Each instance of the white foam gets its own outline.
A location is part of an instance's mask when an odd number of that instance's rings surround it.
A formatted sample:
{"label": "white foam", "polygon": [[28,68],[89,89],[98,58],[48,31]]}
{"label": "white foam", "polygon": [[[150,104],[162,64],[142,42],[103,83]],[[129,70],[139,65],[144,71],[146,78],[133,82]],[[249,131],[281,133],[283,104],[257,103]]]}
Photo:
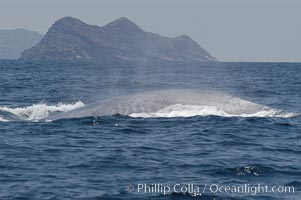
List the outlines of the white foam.
{"label": "white foam", "polygon": [[[56,112],[64,112],[76,109],[85,106],[84,102],[79,101],[78,102],[71,104],[67,104],[59,103],[55,105],[39,104],[33,104],[32,106],[24,107],[11,108],[9,107],[0,107],[0,111],[8,113],[18,117],[23,120],[33,121],[37,121],[45,118],[49,116],[51,113]],[[4,118],[6,117],[0,116],[0,121],[2,122],[6,122],[11,121],[11,120]]]}
{"label": "white foam", "polygon": [[258,112],[245,114],[246,113],[236,114],[230,114],[214,106],[208,106],[190,105],[174,104],[176,105],[171,105],[159,110],[155,112],[143,113],[133,113],[129,115],[130,117],[153,118],[162,117],[164,118],[181,117],[204,116],[215,115],[213,116],[232,117],[270,117],[287,118],[296,116],[299,114],[286,112],[280,110],[274,109],[267,107],[264,109]]}
{"label": "white foam", "polygon": [[9,122],[9,120],[7,120],[0,116],[0,122]]}

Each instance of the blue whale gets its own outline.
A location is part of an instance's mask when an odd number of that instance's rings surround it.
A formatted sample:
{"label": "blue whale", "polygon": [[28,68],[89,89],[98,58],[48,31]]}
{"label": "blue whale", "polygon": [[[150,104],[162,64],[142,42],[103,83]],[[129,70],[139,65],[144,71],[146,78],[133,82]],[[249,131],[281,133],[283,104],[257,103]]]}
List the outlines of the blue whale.
{"label": "blue whale", "polygon": [[272,111],[269,107],[220,93],[196,90],[164,90],[140,93],[136,94],[114,97],[99,101],[71,111],[55,114],[47,118],[46,121],[51,121],[70,118],[79,118],[93,116],[100,116],[120,114],[123,115],[130,115],[134,113],[154,113],[172,105],[182,105],[205,106],[210,106],[222,111],[227,114],[235,116],[246,115],[267,111]]}

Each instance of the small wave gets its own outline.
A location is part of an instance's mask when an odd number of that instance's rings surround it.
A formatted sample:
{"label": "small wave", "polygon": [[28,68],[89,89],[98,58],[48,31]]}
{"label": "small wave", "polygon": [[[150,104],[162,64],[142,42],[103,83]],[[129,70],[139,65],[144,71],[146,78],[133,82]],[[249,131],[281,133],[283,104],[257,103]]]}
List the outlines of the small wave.
{"label": "small wave", "polygon": [[7,120],[0,116],[0,122],[9,122],[9,120]]}
{"label": "small wave", "polygon": [[214,106],[206,106],[190,105],[174,104],[176,105],[171,105],[159,110],[155,112],[151,112],[133,113],[128,116],[132,117],[151,118],[156,118],[160,117],[164,118],[181,117],[206,116],[212,115],[216,116],[227,117],[266,117],[287,118],[294,117],[298,115],[299,114],[288,112],[286,112],[279,110],[266,107],[266,108],[260,111],[252,113],[244,114],[246,113],[236,114],[230,114],[225,111]]}
{"label": "small wave", "polygon": [[233,170],[235,174],[235,175],[240,176],[245,176],[249,175],[256,176],[261,176],[265,174],[273,172],[273,169],[268,167],[260,166],[256,166],[256,165],[254,166],[245,166],[237,168]]}
{"label": "small wave", "polygon": [[[6,122],[15,121],[16,119],[30,121],[38,121],[42,119],[46,118],[53,113],[60,112],[65,112],[79,108],[85,106],[84,102],[79,101],[72,104],[67,104],[59,103],[55,105],[39,104],[33,104],[32,106],[22,107],[12,108],[4,106],[5,107],[0,107],[0,110],[2,114],[0,116],[0,122]],[[11,115],[15,116],[12,119]]]}

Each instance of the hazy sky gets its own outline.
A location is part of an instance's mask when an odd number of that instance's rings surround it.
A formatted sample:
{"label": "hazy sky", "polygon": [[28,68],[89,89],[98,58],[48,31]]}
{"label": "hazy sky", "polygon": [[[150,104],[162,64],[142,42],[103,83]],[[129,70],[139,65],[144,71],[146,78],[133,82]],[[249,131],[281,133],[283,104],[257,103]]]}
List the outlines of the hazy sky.
{"label": "hazy sky", "polygon": [[45,33],[55,20],[65,16],[74,16],[89,24],[102,25],[122,16],[126,17],[133,21],[146,30],[168,36],[175,36],[183,34],[187,34],[191,37],[207,50],[221,61],[301,61],[301,0],[0,0],[0,29],[8,29],[23,28]]}

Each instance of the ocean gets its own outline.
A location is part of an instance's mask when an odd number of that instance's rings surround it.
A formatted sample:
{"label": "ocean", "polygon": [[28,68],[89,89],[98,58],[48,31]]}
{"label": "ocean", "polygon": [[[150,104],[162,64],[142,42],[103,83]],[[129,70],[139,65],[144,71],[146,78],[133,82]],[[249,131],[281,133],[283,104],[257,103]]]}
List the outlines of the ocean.
{"label": "ocean", "polygon": [[106,199],[201,199],[209,200],[226,199],[240,199],[297,200],[301,198],[301,63],[180,63],[160,62],[135,64],[129,63],[91,63],[28,62],[13,60],[0,60],[0,199],[6,200],[79,199],[83,200]]}

